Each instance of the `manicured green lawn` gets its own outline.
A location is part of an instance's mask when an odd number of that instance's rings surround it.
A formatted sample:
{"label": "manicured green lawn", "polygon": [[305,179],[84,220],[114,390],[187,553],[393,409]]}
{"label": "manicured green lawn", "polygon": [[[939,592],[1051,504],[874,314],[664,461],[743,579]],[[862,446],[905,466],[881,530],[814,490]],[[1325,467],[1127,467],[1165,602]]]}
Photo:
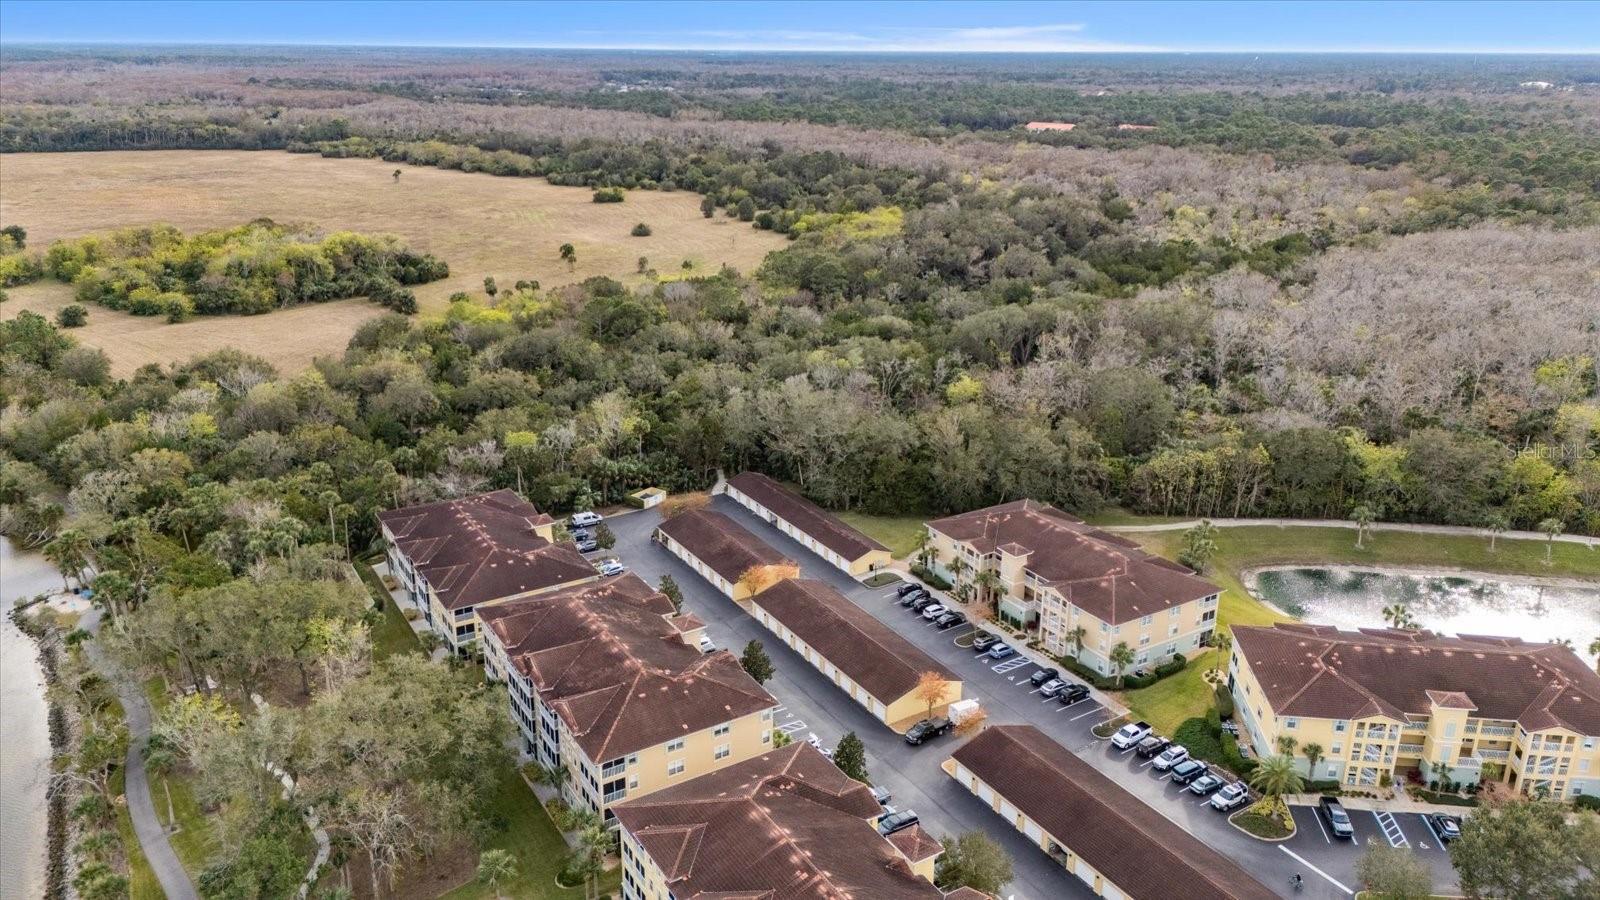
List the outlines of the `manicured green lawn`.
{"label": "manicured green lawn", "polygon": [[1153,516],[1137,514],[1119,506],[1108,506],[1092,514],[1083,515],[1084,520],[1094,525],[1103,526],[1130,525],[1134,524],[1145,525],[1163,524],[1169,522],[1185,521],[1189,517],[1171,516]]}
{"label": "manicured green lawn", "polygon": [[[130,815],[124,803],[116,806],[117,827],[128,863],[129,893],[131,900],[164,900],[165,895],[145,857],[133,828]],[[124,773],[119,769],[112,777],[110,785],[113,796],[122,794],[124,790]]]}
{"label": "manicured green lawn", "polygon": [[[1586,578],[1600,577],[1600,552],[1578,544],[1556,543],[1551,567],[1544,564],[1546,542],[1499,540],[1495,552],[1489,552],[1487,538],[1384,532],[1369,535],[1362,550],[1355,547],[1355,531],[1335,528],[1261,526],[1217,529],[1217,553],[1206,576],[1224,589],[1219,610],[1219,625],[1263,625],[1292,620],[1250,597],[1239,578],[1243,569],[1276,564],[1339,564],[1385,566],[1432,566],[1508,574]],[[1123,700],[1138,715],[1169,736],[1187,718],[1203,715],[1212,698],[1210,686],[1202,680],[1203,671],[1215,665],[1215,650],[1194,659],[1185,670],[1150,687],[1124,693]],[[1176,559],[1182,545],[1182,531],[1126,534],[1156,554]]]}
{"label": "manicured green lawn", "polygon": [[[206,868],[216,847],[211,834],[211,822],[196,801],[190,777],[181,770],[165,776],[149,770],[147,776],[152,804],[161,823],[169,825],[166,789],[170,787],[172,813],[177,822],[178,831],[169,835],[169,841],[187,872],[194,879]],[[172,699],[163,676],[157,676],[143,681],[143,688],[152,708],[154,718],[158,720]]]}
{"label": "manicured green lawn", "polygon": [[852,512],[836,513],[844,521],[886,546],[897,560],[906,557],[916,551],[918,534],[922,529],[925,519],[914,516],[875,516]]}
{"label": "manicured green lawn", "polygon": [[372,633],[373,655],[379,659],[399,653],[420,651],[420,645],[414,631],[369,563],[362,561],[355,563],[356,569],[375,601],[381,603],[384,615],[382,620]]}
{"label": "manicured green lawn", "polygon": [[[510,827],[493,837],[487,849],[505,849],[516,857],[518,873],[516,879],[500,884],[499,891],[502,896],[546,900],[582,897],[582,888],[562,888],[556,885],[555,879],[570,851],[537,798],[513,768],[508,768],[501,778],[499,789],[480,813],[483,820],[505,819]],[[474,880],[444,895],[447,900],[493,900],[496,892]],[[620,867],[607,873],[601,880],[601,893],[616,892],[620,885]]]}

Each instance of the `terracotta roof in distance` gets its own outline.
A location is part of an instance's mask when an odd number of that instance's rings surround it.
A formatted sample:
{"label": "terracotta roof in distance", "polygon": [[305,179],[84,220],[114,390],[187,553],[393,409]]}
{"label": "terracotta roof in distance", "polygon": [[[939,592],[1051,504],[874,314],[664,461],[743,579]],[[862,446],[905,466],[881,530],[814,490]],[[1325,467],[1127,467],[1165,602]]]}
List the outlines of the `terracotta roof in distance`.
{"label": "terracotta roof in distance", "polygon": [[743,472],[727,480],[729,485],[762,505],[820,544],[847,560],[855,560],[870,552],[887,551],[886,547],[800,495],[767,476],[757,472]]}
{"label": "terracotta roof in distance", "polygon": [[472,496],[379,512],[380,522],[389,530],[399,551],[407,557],[447,609],[458,609],[596,577],[593,567],[571,543],[551,543],[533,530],[555,521],[511,490],[501,490]]}
{"label": "terracotta roof in distance", "polygon": [[511,601],[481,610],[484,626],[504,648],[509,661],[563,720],[588,757],[597,764],[775,706],[776,700],[725,649],[706,654],[684,643],[672,601],[631,573],[588,584]]}
{"label": "terracotta roof in distance", "polygon": [[883,812],[866,786],[847,777],[807,743],[801,742],[614,806],[615,816],[669,878],[668,887],[679,900],[726,900],[730,898],[769,900],[940,900],[941,894],[930,882],[914,874],[899,850],[878,834],[872,822]]}
{"label": "terracotta roof in distance", "polygon": [[797,566],[794,562],[722,513],[706,509],[699,509],[677,514],[657,527],[719,575],[731,583],[736,583],[749,569],[760,566]]}
{"label": "terracotta roof in distance", "polygon": [[1024,499],[929,521],[929,529],[972,546],[980,555],[997,551],[1025,558],[1024,568],[1061,593],[1067,601],[1111,624],[1120,624],[1218,593],[1221,589],[1178,563],[1148,553],[1135,542],[1095,527],[1051,505]]}
{"label": "terracotta roof in distance", "polygon": [[958,676],[875,617],[824,582],[811,579],[787,579],[767,589],[753,601],[886,706],[914,690],[921,673],[932,671],[949,681],[960,681]]}

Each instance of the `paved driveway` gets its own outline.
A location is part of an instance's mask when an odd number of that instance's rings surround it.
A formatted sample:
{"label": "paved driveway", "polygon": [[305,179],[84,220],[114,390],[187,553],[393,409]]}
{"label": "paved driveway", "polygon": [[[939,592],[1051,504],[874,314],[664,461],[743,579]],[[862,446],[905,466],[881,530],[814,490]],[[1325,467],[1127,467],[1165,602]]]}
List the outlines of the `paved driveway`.
{"label": "paved driveway", "polygon": [[[1041,697],[1028,681],[1038,666],[1025,660],[992,661],[956,643],[972,629],[964,627],[941,631],[894,602],[894,586],[869,589],[723,496],[713,506],[800,564],[803,576],[827,582],[965,679],[965,697],[980,699],[992,723],[1023,723],[1035,725],[1211,847],[1237,861],[1270,888],[1288,896],[1290,875],[1302,874],[1307,898],[1347,898],[1358,887],[1354,867],[1363,847],[1396,834],[1435,868],[1437,890],[1456,885],[1446,853],[1418,815],[1406,814],[1384,824],[1368,811],[1353,811],[1358,843],[1325,839],[1310,808],[1296,808],[1297,835],[1283,844],[1266,844],[1237,831],[1203,801],[1154,772],[1131,752],[1120,753],[1090,731],[1113,714],[1092,698],[1067,707]],[[875,783],[890,789],[895,807],[915,809],[931,832],[944,837],[979,828],[998,840],[1015,861],[1016,878],[1007,889],[1016,898],[1089,897],[1092,893],[937,767],[962,740],[951,736],[920,747],[910,747],[736,605],[648,537],[660,520],[654,510],[631,513],[608,521],[619,542],[613,552],[638,575],[653,585],[669,573],[684,591],[686,608],[707,622],[712,640],[737,654],[750,639],[762,640],[778,671],[767,686],[782,705],[776,724],[801,741],[814,732],[830,748],[846,731],[854,731],[866,744],[869,772]]]}

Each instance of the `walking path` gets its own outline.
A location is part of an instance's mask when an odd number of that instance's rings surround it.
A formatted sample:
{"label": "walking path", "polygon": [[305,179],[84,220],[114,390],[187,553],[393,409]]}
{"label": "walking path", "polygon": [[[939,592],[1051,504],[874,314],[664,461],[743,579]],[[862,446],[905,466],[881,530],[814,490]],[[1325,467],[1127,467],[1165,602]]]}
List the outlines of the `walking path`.
{"label": "walking path", "polygon": [[[140,685],[127,677],[117,665],[103,654],[92,640],[85,645],[92,664],[116,689],[122,702],[129,738],[125,767],[125,798],[133,827],[146,859],[168,900],[199,900],[199,895],[169,841],[167,833],[157,814],[150,794],[143,752],[144,747],[151,732],[151,711]],[[100,615],[95,611],[85,615],[82,624],[86,631],[97,634]]]}
{"label": "walking path", "polygon": [[[1208,520],[1219,528],[1242,527],[1328,527],[1355,530],[1358,524],[1348,520],[1256,518],[1218,518]],[[1374,523],[1366,527],[1369,532],[1383,531],[1462,536],[1488,537],[1488,531],[1478,527],[1400,523]],[[1154,524],[1132,525],[1104,525],[1100,527],[1107,531],[1133,533],[1185,530],[1194,527],[1201,519]],[[1555,537],[1555,541],[1585,545],[1593,549],[1600,549],[1600,538],[1583,535],[1564,534]],[[1522,531],[1506,531],[1497,536],[1501,539],[1546,541],[1550,537],[1540,532]]]}

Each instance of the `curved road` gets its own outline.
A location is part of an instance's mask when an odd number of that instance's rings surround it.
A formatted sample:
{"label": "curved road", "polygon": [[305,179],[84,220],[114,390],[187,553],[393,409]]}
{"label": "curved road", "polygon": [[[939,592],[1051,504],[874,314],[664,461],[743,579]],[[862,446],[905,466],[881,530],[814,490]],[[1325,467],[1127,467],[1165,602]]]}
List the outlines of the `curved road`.
{"label": "curved road", "polygon": [[[134,830],[146,859],[168,900],[199,900],[199,895],[169,841],[167,833],[157,814],[151,797],[143,754],[144,746],[151,732],[151,710],[139,684],[127,678],[118,666],[101,652],[92,640],[86,646],[91,661],[97,670],[115,686],[123,705],[129,738],[125,767],[125,798]],[[84,616],[85,631],[97,632],[99,623],[98,610]]]}
{"label": "curved road", "polygon": [[[1346,520],[1255,518],[1213,518],[1210,523],[1220,528],[1261,526],[1274,527],[1332,527],[1356,530],[1356,522]],[[1488,537],[1488,531],[1477,527],[1399,523],[1373,523],[1367,527],[1369,532],[1383,531],[1464,536]],[[1202,519],[1191,519],[1182,521],[1139,525],[1098,525],[1106,531],[1135,533],[1181,530],[1195,527]],[[1556,537],[1555,541],[1585,545],[1593,549],[1600,549],[1600,537],[1564,534]],[[1540,532],[1520,531],[1507,531],[1499,534],[1498,539],[1508,539],[1546,541],[1550,537]]]}

